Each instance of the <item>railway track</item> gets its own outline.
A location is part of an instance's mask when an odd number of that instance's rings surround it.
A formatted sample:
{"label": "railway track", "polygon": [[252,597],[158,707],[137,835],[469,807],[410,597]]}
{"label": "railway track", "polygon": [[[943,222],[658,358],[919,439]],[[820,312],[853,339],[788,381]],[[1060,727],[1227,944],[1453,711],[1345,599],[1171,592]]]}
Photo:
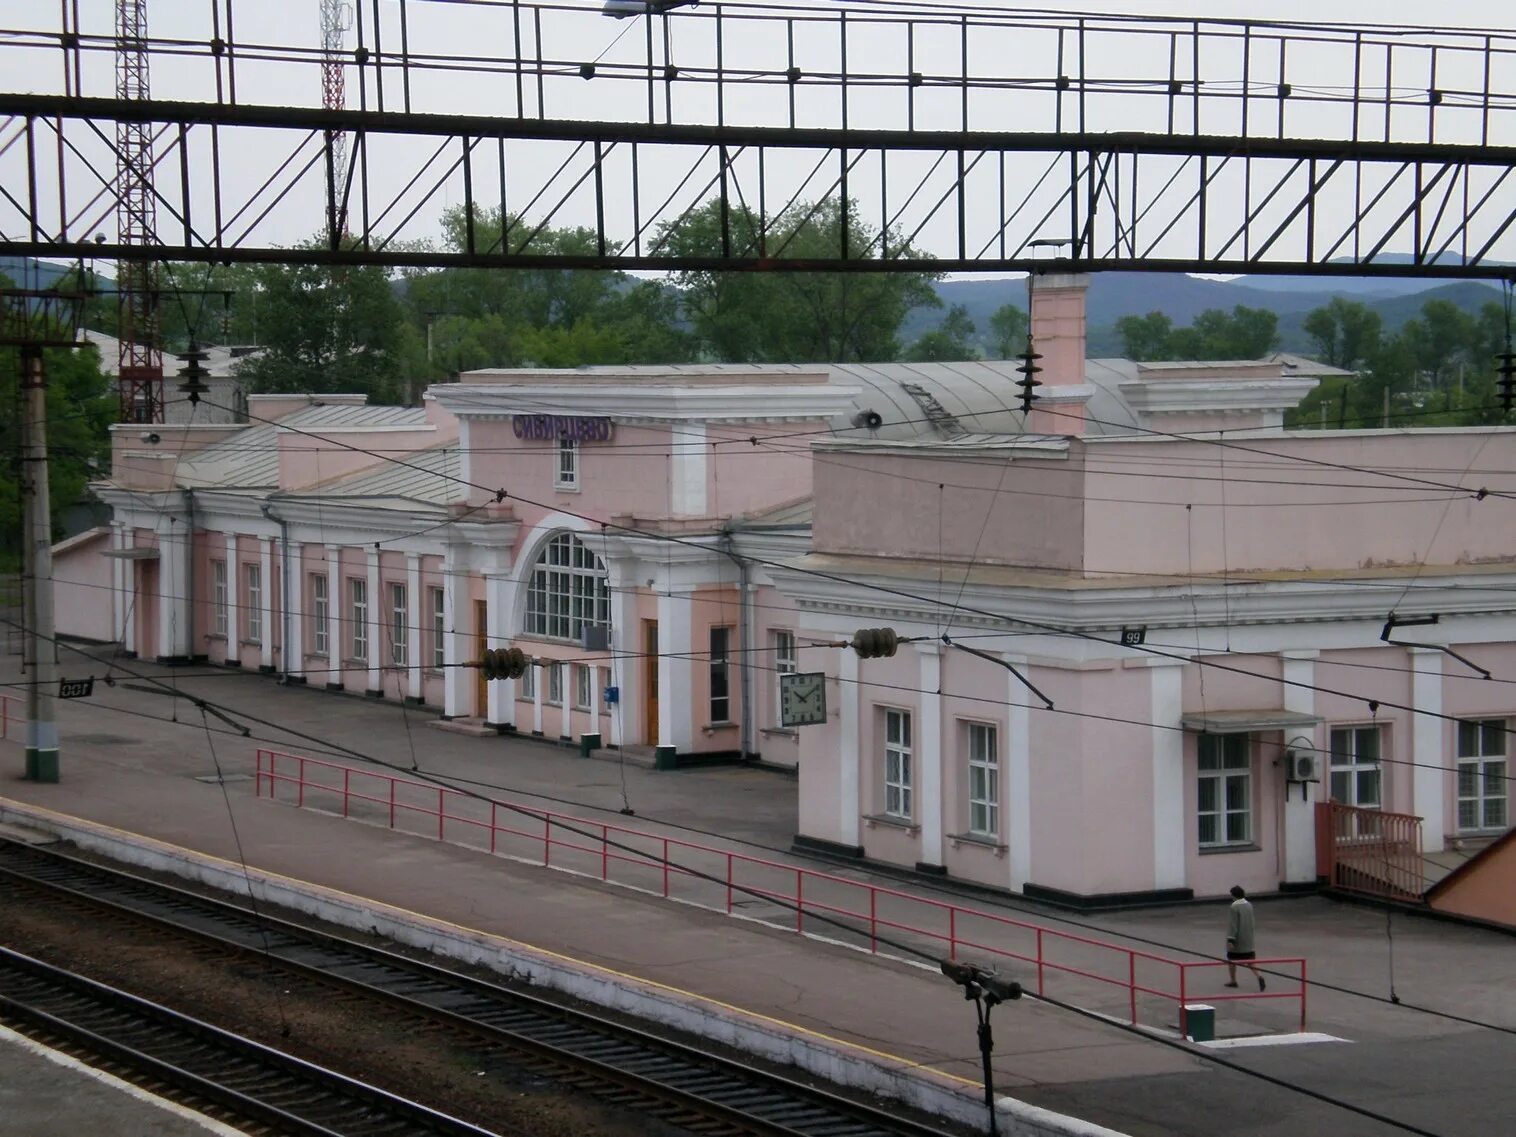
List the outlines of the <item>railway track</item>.
{"label": "railway track", "polygon": [[754,1137],[942,1137],[943,1130],[823,1090],[526,993],[276,918],[49,850],[0,838],[0,889],[45,890],[58,903],[79,908],[82,914],[106,912],[245,956],[312,981],[404,1009],[424,1020],[503,1049],[534,1072],[592,1094],[610,1104],[632,1109],[700,1134]]}
{"label": "railway track", "polygon": [[215,1106],[221,1118],[254,1125],[262,1131],[292,1137],[490,1137],[487,1131],[148,1001],[21,954],[0,947],[0,1014],[38,1040],[106,1064],[135,1079],[176,1091],[172,1096],[198,1104]]}

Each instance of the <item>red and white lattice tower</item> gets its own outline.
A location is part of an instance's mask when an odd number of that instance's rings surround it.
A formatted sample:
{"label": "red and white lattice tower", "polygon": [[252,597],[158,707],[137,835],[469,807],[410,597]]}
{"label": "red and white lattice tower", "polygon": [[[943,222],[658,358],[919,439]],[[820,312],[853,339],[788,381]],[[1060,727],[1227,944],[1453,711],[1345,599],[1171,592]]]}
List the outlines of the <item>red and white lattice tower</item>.
{"label": "red and white lattice tower", "polygon": [[[156,261],[127,259],[117,263],[120,417],[123,422],[163,422],[163,367],[160,337],[158,267]],[[151,127],[145,122],[118,121],[116,131],[118,158],[117,240],[124,246],[150,247],[157,245]],[[116,0],[116,63],[117,97],[123,100],[144,100],[150,97],[147,40],[146,0]]]}
{"label": "red and white lattice tower", "polygon": [[[321,0],[322,64],[323,108],[330,110],[345,110],[345,87],[344,46],[345,34],[351,22],[352,8],[341,0]],[[328,213],[329,235],[346,233],[346,211],[343,201],[343,187],[346,177],[346,146],[345,131],[326,131],[330,155]]]}

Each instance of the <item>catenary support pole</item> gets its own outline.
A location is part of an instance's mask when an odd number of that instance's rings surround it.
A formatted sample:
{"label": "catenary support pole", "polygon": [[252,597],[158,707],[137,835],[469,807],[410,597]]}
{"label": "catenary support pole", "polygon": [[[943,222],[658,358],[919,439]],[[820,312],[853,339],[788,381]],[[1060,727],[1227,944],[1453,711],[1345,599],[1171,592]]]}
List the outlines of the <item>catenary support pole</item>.
{"label": "catenary support pole", "polygon": [[46,431],[46,380],[42,348],[25,346],[20,350],[24,407],[23,430],[24,575],[27,583],[27,659],[30,666],[26,739],[26,779],[41,782],[59,781],[59,752],[53,700],[56,677],[50,517]]}

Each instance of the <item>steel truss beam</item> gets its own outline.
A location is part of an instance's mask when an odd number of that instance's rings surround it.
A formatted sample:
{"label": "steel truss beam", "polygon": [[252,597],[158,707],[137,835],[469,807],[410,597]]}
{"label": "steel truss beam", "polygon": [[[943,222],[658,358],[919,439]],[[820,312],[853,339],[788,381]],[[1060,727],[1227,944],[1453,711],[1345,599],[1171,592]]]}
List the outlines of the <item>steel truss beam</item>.
{"label": "steel truss beam", "polygon": [[[1516,258],[1516,147],[1417,142],[1343,141],[1129,133],[1069,134],[745,127],[495,119],[473,116],[0,94],[0,250],[26,255],[196,262],[317,262],[340,265],[607,268],[655,270],[886,271],[1142,270],[1501,278]],[[119,197],[114,150],[122,122],[168,141],[152,193],[160,220],[157,244],[94,243],[92,233],[68,225],[80,200]],[[442,204],[506,208],[505,232],[467,225],[456,248],[428,241]],[[693,255],[665,244],[665,229],[704,205],[719,221],[717,245]],[[844,200],[856,226],[831,247],[815,245],[815,203]],[[578,226],[593,236],[593,251],[563,252],[540,239],[549,226]],[[344,177],[327,177],[328,140],[344,134],[352,141]],[[314,247],[296,247],[320,215],[329,219]],[[273,174],[250,179],[243,170],[251,153]],[[346,217],[346,237],[330,220]]]}

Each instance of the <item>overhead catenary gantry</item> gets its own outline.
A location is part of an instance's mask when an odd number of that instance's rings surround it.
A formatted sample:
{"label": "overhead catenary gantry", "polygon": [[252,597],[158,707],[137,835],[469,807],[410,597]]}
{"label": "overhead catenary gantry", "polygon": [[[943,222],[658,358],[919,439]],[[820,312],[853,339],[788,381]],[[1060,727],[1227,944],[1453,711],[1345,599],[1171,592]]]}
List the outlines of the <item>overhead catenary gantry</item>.
{"label": "overhead catenary gantry", "polygon": [[[0,92],[0,253],[189,261],[322,261],[339,264],[953,271],[1110,269],[1502,278],[1516,258],[1516,33],[1140,18],[931,11],[928,7],[708,4],[630,20],[605,19],[598,6],[362,0],[355,4],[351,48],[343,51],[348,109],[320,106],[313,68],[331,68],[331,51],[291,42],[277,3],[220,0],[148,35],[146,52],[173,56],[173,82],[147,101],[48,86],[52,74],[89,73],[109,37],[39,24],[0,40],[3,75],[37,74],[27,91]],[[115,195],[116,129],[125,122],[155,140],[157,247],[90,242],[92,214]],[[712,229],[698,249],[668,240],[668,228],[704,209]],[[581,226],[591,239],[571,255],[542,239],[548,227]],[[452,243],[439,240],[443,207],[471,206]],[[851,224],[821,226],[818,202],[834,202]]]}

